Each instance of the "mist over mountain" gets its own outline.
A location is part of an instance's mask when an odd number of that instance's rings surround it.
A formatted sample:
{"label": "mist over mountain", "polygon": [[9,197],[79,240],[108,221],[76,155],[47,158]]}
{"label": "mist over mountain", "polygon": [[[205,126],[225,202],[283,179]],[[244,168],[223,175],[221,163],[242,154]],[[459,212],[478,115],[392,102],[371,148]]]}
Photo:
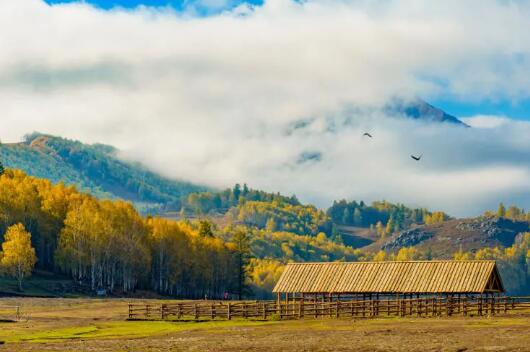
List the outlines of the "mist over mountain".
{"label": "mist over mountain", "polygon": [[0,144],[0,159],[5,166],[22,170],[32,176],[48,179],[54,183],[62,182],[68,185],[74,185],[80,190],[101,198],[117,199],[118,198],[134,202],[139,209],[166,207],[176,208],[180,207],[180,198],[192,192],[201,192],[210,188],[179,180],[175,180],[163,177],[151,171],[140,163],[125,161],[119,158],[117,149],[111,146],[100,144],[84,144],[78,141],[38,133],[34,133],[27,136],[22,143]]}
{"label": "mist over mountain", "polygon": [[[153,209],[180,210],[182,197],[195,192],[207,191],[212,188],[196,184],[194,180],[176,180],[161,176],[140,163],[127,160],[120,156],[120,151],[115,147],[97,143],[91,144],[36,132],[26,136],[23,142],[0,145],[0,159],[7,167],[20,169],[32,176],[48,179],[54,183],[62,182],[68,185],[75,185],[79,189],[100,198],[121,199],[132,201],[141,209]],[[395,116],[435,123],[450,123],[460,125],[466,125],[454,117],[420,99],[409,101],[395,99],[384,107],[385,111]],[[302,153],[296,163],[301,164],[321,161],[323,155],[318,151]],[[304,124],[296,128],[305,128]]]}

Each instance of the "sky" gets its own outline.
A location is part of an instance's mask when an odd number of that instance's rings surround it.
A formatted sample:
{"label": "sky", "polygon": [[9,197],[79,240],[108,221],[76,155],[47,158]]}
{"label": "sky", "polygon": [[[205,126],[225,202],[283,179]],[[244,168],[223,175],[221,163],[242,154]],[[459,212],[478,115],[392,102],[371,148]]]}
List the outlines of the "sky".
{"label": "sky", "polygon": [[[530,3],[518,0],[482,0],[431,2],[415,0],[310,0],[306,1],[272,0],[251,4],[231,0],[153,1],[46,2],[39,0],[4,0],[0,2],[0,139],[5,142],[19,141],[27,133],[39,131],[91,143],[99,142],[117,146],[123,159],[139,161],[167,176],[223,188],[243,181],[255,188],[296,195],[302,200],[326,208],[334,199],[385,200],[446,211],[455,216],[477,215],[501,202],[530,209],[530,21]],[[465,121],[471,128],[406,119],[383,108],[395,98],[414,100],[417,96]],[[411,159],[410,154],[424,154],[420,163]],[[367,130],[375,137],[371,139],[362,136]]]}

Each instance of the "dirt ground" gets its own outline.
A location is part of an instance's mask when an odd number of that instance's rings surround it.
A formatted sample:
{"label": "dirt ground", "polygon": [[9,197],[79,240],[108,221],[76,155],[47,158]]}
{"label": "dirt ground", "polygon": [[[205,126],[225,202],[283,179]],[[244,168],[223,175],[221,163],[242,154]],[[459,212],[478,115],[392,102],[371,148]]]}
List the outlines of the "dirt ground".
{"label": "dirt ground", "polygon": [[314,320],[265,322],[261,321],[171,322],[136,322],[126,321],[127,301],[120,299],[113,300],[67,299],[0,299],[0,319],[7,319],[14,311],[4,306],[21,305],[22,321],[16,322],[0,321],[0,351],[165,351],[392,351],[530,351],[530,312],[493,317],[409,318],[384,318],[360,320]]}

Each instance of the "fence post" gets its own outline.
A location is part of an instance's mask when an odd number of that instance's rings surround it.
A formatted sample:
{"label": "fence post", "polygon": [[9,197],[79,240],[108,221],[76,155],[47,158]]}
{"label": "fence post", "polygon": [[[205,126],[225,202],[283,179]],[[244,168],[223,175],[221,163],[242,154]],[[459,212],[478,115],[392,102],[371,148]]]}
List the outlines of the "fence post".
{"label": "fence post", "polygon": [[198,308],[197,303],[194,303],[194,312],[195,320],[198,320],[199,316],[198,318]]}
{"label": "fence post", "polygon": [[162,304],[161,307],[160,314],[161,312],[161,320],[164,320],[165,318],[166,304]]}
{"label": "fence post", "polygon": [[128,306],[128,313],[129,319],[132,319],[133,316],[132,311],[132,305],[129,301]]}
{"label": "fence post", "polygon": [[227,319],[230,320],[231,320],[231,304],[232,303],[228,302],[227,313]]}

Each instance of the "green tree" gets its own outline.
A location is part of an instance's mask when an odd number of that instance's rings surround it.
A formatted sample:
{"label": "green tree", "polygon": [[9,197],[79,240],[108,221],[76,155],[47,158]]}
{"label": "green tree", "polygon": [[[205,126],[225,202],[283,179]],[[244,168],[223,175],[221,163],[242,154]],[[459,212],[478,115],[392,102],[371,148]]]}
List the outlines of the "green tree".
{"label": "green tree", "polygon": [[2,162],[0,160],[0,176],[4,174],[5,170],[5,169]]}
{"label": "green tree", "polygon": [[240,184],[236,184],[234,187],[233,192],[234,198],[236,202],[238,201],[241,194],[241,188]]}
{"label": "green tree", "polygon": [[249,193],[249,189],[246,183],[244,183],[242,193],[243,196],[245,196]]}
{"label": "green tree", "polygon": [[22,291],[22,283],[23,279],[31,274],[37,260],[35,250],[32,246],[31,241],[31,234],[27,232],[23,224],[19,223],[8,228],[8,229],[5,235],[5,240],[2,246],[1,265],[4,271],[9,275],[17,279],[19,290]]}
{"label": "green tree", "polygon": [[248,267],[251,257],[250,238],[248,233],[245,228],[240,227],[236,229],[234,234],[232,238],[232,242],[234,246],[237,267],[236,278],[236,287],[238,298],[240,301],[244,294],[248,292],[248,286],[247,282],[248,274]]}
{"label": "green tree", "polygon": [[199,234],[204,237],[214,237],[213,228],[212,223],[208,220],[200,220],[199,225]]}

